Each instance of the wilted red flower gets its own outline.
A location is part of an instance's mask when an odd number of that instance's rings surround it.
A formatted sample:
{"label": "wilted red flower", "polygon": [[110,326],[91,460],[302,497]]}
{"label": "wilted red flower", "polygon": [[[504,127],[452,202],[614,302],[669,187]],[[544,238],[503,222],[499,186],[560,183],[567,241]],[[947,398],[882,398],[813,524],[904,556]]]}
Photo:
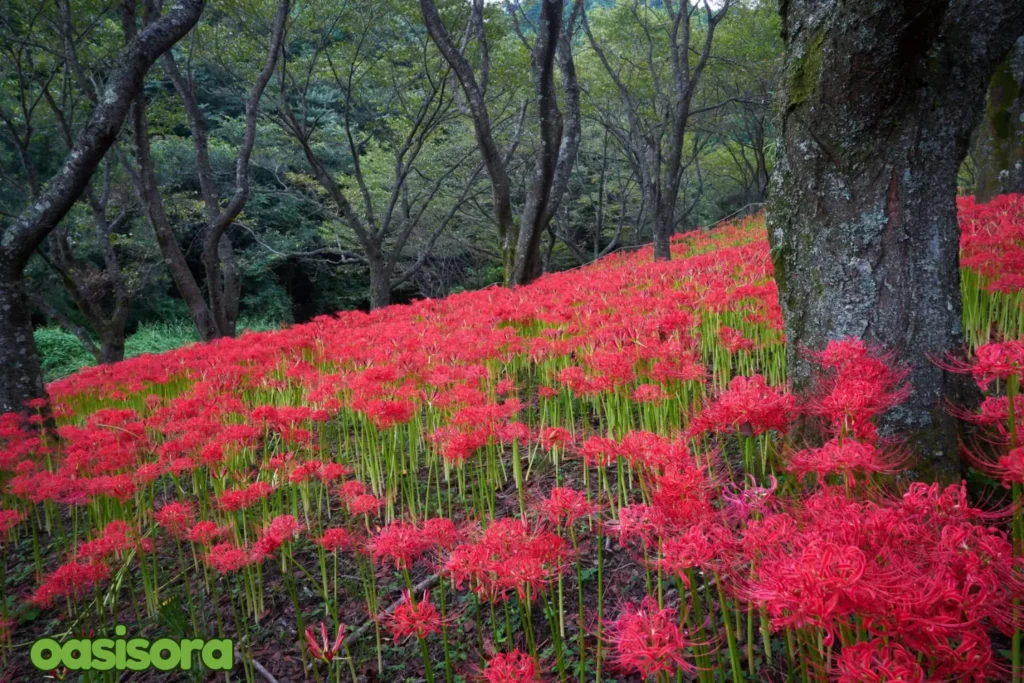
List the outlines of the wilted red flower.
{"label": "wilted red flower", "polygon": [[319,628],[321,637],[321,642],[317,643],[312,627],[307,627],[305,633],[308,650],[312,657],[329,664],[336,658],[342,647],[344,641],[345,631],[344,625],[339,624],[333,644],[329,644],[326,626],[322,621]]}

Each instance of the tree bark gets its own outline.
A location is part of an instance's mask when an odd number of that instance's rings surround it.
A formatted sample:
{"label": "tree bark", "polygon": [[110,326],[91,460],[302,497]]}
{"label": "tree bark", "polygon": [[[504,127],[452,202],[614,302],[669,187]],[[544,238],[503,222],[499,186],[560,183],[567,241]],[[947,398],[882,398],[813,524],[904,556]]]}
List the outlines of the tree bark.
{"label": "tree bark", "polygon": [[993,74],[988,91],[986,112],[978,131],[976,155],[978,162],[975,196],[978,203],[986,203],[999,194],[1024,192],[1024,36],[1017,40],[1014,48]]}
{"label": "tree bark", "polygon": [[[543,271],[540,248],[542,236],[553,214],[548,208],[552,200],[553,184],[561,146],[563,123],[554,82],[556,54],[558,50],[562,31],[563,0],[545,0],[541,5],[536,37],[531,56],[535,96],[540,128],[540,144],[534,166],[532,184],[525,203],[523,217],[518,232],[512,283],[518,285],[526,284],[538,277]],[[576,115],[578,120],[578,87],[576,93]],[[569,76],[575,85],[574,73]],[[571,65],[571,53],[568,60]]]}
{"label": "tree bark", "polygon": [[790,0],[780,5],[786,53],[786,90],[783,98],[779,147],[767,212],[768,231],[785,324],[788,368],[795,390],[808,389],[813,365],[807,351],[822,349],[829,340],[856,336],[893,353],[897,361],[908,368],[913,395],[884,419],[883,432],[904,436],[919,455],[922,474],[945,480],[959,477],[958,426],[945,403],[959,400],[965,382],[934,364],[929,358],[963,348],[958,227],[955,199],[957,170],[967,151],[971,131],[981,113],[985,88],[995,67],[1024,29],[1024,4],[1014,0],[960,3],[941,0],[855,2],[851,0]]}
{"label": "tree bark", "polygon": [[[506,280],[510,280],[513,266],[514,246],[517,242],[511,204],[511,186],[505,163],[494,139],[491,120],[485,99],[487,75],[487,48],[485,43],[481,44],[481,77],[478,81],[470,64],[455,45],[438,13],[434,0],[420,0],[421,11],[427,31],[454,72],[461,85],[469,106],[476,139],[492,185],[493,209],[499,237],[503,246]],[[483,37],[483,14],[484,0],[473,0],[471,20],[479,27],[478,36]]]}
{"label": "tree bark", "polygon": [[23,271],[28,259],[81,196],[106,152],[114,142],[149,69],[157,58],[190,31],[198,20],[205,5],[205,0],[179,0],[167,13],[152,23],[125,47],[117,59],[106,86],[86,125],[60,170],[50,180],[36,201],[0,234],[0,413],[25,410],[25,401],[45,396],[40,365],[32,334],[30,311],[23,287]]}

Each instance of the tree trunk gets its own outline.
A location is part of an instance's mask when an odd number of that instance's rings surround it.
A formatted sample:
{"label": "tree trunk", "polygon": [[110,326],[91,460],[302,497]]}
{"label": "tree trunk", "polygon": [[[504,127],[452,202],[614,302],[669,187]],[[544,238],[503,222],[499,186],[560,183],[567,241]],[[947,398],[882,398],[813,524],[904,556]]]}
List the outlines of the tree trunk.
{"label": "tree trunk", "polygon": [[820,350],[832,339],[858,337],[889,351],[909,370],[910,398],[886,417],[882,431],[905,437],[920,456],[924,475],[947,480],[959,477],[958,422],[948,413],[946,401],[958,402],[965,381],[932,363],[931,358],[963,347],[956,199],[956,172],[966,153],[972,128],[980,115],[986,86],[994,68],[1024,28],[1024,4],[1013,0],[991,1],[983,12],[940,0],[928,2],[790,0],[781,5],[786,50],[786,92],[783,98],[779,149],[768,206],[768,231],[785,324],[789,375],[797,391],[809,388],[812,364],[806,350]]}
{"label": "tree trunk", "polygon": [[391,273],[385,262],[384,258],[379,254],[375,255],[368,254],[368,259],[370,283],[370,309],[374,310],[385,307],[391,304]]}
{"label": "tree trunk", "polygon": [[1024,192],[1024,36],[1017,40],[1014,50],[999,66],[993,75],[989,86],[985,116],[978,130],[977,151],[978,166],[975,195],[978,202],[986,203],[999,194]]}
{"label": "tree trunk", "polygon": [[540,128],[540,146],[536,153],[531,187],[526,199],[515,251],[512,284],[519,285],[527,284],[542,274],[541,240],[552,215],[549,211],[557,162],[562,140],[562,116],[558,108],[557,95],[554,82],[555,62],[562,30],[563,0],[545,0],[541,5],[538,28],[531,57],[533,82]]}
{"label": "tree trunk", "polygon": [[28,260],[81,196],[107,151],[116,139],[136,94],[141,90],[146,73],[157,58],[191,30],[199,18],[205,5],[205,0],[179,0],[166,14],[155,21],[125,47],[115,62],[102,97],[58,172],[52,177],[37,201],[0,233],[0,412],[23,411],[26,400],[45,396],[40,364],[32,333],[30,313],[22,282],[23,271]]}
{"label": "tree trunk", "polygon": [[12,270],[6,262],[0,268],[0,414],[11,412],[24,412],[26,401],[46,396],[39,359],[36,351],[31,320],[31,308],[24,290],[20,269]]}

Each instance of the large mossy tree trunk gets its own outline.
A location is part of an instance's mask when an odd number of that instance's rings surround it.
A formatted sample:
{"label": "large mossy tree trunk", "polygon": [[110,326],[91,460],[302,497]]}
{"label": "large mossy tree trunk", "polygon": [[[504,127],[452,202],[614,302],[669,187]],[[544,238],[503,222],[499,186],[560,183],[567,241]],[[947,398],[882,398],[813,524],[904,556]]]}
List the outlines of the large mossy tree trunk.
{"label": "large mossy tree trunk", "polygon": [[989,87],[985,115],[978,129],[976,148],[977,173],[975,194],[978,202],[986,203],[999,194],[1024,192],[1024,36],[1017,40],[1014,48],[993,74]]}
{"label": "large mossy tree trunk", "polygon": [[963,348],[959,261],[959,232],[955,202],[957,170],[967,151],[971,132],[981,115],[989,78],[1024,28],[1024,4],[1018,0],[990,0],[985,3],[938,0],[783,0],[780,7],[786,51],[786,85],[781,105],[780,137],[767,212],[768,232],[786,330],[790,377],[796,390],[810,388],[812,365],[808,350],[821,350],[830,340],[851,336],[866,340],[889,351],[909,370],[910,398],[887,416],[883,431],[901,434],[920,456],[919,466],[922,476],[948,480],[959,476],[958,424],[947,410],[947,401],[958,402],[964,382],[933,363],[930,358]]}

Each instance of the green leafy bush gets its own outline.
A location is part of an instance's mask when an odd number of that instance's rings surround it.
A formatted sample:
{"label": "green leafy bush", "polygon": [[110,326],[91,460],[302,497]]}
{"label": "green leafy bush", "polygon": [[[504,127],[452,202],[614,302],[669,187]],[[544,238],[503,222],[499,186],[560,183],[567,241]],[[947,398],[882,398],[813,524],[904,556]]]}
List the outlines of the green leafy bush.
{"label": "green leafy bush", "polygon": [[44,378],[47,382],[55,380],[73,373],[81,368],[95,363],[94,357],[84,349],[78,338],[58,327],[46,327],[35,330],[34,335],[35,341],[40,357]]}

